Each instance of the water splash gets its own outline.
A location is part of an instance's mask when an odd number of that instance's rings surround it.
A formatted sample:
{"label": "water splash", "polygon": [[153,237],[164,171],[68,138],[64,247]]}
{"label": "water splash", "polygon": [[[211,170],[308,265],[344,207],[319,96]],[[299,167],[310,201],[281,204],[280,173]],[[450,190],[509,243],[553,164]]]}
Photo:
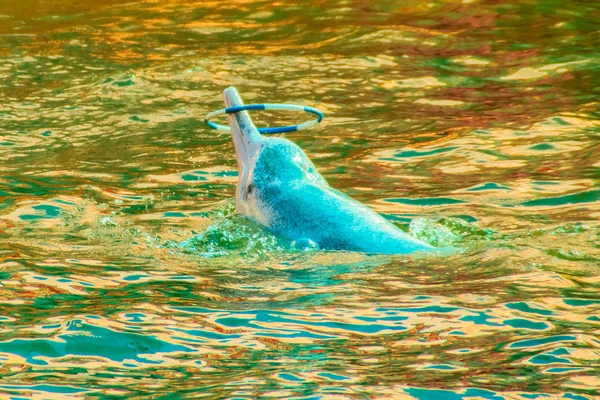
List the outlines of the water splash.
{"label": "water splash", "polygon": [[446,217],[433,219],[420,217],[412,220],[409,227],[409,232],[419,239],[436,247],[454,247],[471,248],[486,242],[491,241],[496,233],[492,230],[479,228],[472,223],[467,222],[459,218]]}
{"label": "water splash", "polygon": [[211,258],[235,255],[247,258],[256,258],[269,252],[280,251],[286,248],[284,241],[242,215],[235,213],[235,205],[234,201],[229,201],[223,206],[203,214],[208,218],[217,220],[199,234],[180,242],[168,241],[162,245],[167,248],[178,249],[185,253],[194,253],[206,258]]}

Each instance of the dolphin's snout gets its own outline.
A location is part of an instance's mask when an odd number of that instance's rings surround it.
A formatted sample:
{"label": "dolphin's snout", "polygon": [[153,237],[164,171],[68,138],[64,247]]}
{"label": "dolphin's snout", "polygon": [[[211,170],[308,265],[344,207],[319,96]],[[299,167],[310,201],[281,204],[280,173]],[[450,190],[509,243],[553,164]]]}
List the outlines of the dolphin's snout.
{"label": "dolphin's snout", "polygon": [[224,97],[225,105],[227,108],[236,106],[240,106],[244,104],[238,92],[235,88],[235,87],[232,86],[227,88],[223,91]]}
{"label": "dolphin's snout", "polygon": [[[238,166],[238,171],[240,175],[249,168],[251,158],[259,149],[262,142],[262,138],[255,126],[247,111],[239,111],[228,114],[228,119],[231,130]],[[235,87],[230,87],[224,90],[224,100],[226,108],[243,106],[244,104],[242,99]]]}

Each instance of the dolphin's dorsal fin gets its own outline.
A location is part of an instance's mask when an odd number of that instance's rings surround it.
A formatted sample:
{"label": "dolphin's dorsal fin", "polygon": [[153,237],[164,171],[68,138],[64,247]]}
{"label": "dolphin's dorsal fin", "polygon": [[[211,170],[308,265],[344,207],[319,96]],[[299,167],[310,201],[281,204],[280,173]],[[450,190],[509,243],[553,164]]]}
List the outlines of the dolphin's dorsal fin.
{"label": "dolphin's dorsal fin", "polygon": [[[238,111],[240,112],[228,113],[228,121],[232,131],[238,130],[242,133],[244,137],[251,139],[256,139],[261,137],[261,136],[253,122],[247,111]],[[235,87],[230,87],[224,90],[224,100],[226,108],[236,107],[244,105],[243,101],[240,96]]]}

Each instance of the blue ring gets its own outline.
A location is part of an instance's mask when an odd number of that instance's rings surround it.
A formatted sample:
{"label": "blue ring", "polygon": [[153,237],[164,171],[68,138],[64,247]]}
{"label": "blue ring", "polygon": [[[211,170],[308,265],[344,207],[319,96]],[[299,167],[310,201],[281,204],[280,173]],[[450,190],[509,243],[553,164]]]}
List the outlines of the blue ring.
{"label": "blue ring", "polygon": [[247,104],[249,105],[236,106],[223,109],[209,113],[205,118],[205,123],[213,129],[224,131],[230,131],[229,126],[218,124],[209,120],[209,119],[218,115],[234,113],[242,111],[257,110],[276,110],[299,111],[304,111],[316,115],[316,119],[302,124],[278,127],[271,127],[257,128],[258,132],[262,134],[270,134],[290,132],[306,129],[319,123],[325,118],[324,113],[317,109],[311,107],[289,104]]}

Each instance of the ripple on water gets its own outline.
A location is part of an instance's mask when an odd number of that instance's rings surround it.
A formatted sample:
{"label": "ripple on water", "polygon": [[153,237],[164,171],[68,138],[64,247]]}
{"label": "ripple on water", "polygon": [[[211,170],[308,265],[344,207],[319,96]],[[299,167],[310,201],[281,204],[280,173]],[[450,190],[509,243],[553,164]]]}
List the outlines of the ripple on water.
{"label": "ripple on water", "polygon": [[[10,2],[0,14],[0,315],[0,398],[106,397],[227,398],[594,399],[599,389],[598,218],[598,64],[596,2],[519,1],[464,1],[277,4],[250,2],[231,4],[191,0],[175,2],[86,0],[75,2]],[[207,130],[201,117],[222,107],[222,89],[235,84],[248,102],[287,102],[319,107],[328,116],[316,130],[289,133],[286,137],[300,145],[331,184],[373,208],[411,234],[434,245],[451,247],[457,251],[426,256],[386,256],[298,250],[234,213],[236,166],[230,134]],[[288,125],[296,117],[285,114],[254,113],[258,125]]]}

